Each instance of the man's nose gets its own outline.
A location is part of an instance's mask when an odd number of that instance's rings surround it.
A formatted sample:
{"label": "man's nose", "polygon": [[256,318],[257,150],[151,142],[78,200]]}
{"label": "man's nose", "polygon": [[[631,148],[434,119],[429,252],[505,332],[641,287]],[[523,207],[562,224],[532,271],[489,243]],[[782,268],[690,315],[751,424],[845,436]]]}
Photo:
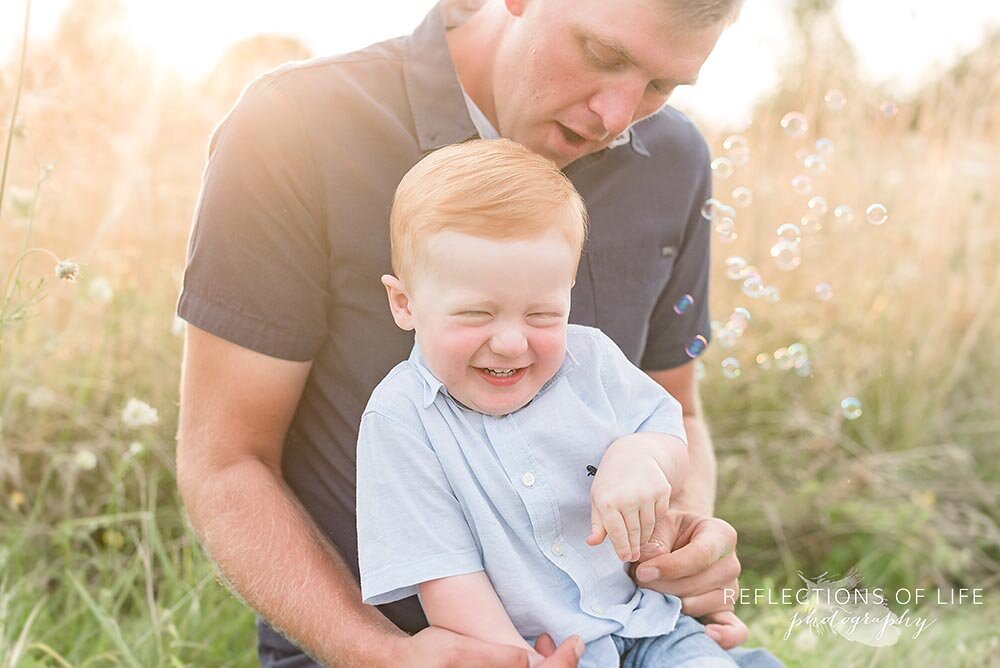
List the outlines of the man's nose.
{"label": "man's nose", "polygon": [[638,108],[642,101],[645,88],[637,83],[619,81],[603,89],[591,99],[589,107],[592,111],[599,116],[604,127],[608,134],[608,139],[616,137],[627,129],[636,115]]}
{"label": "man's nose", "polygon": [[491,338],[489,345],[491,350],[494,354],[510,358],[515,358],[524,353],[527,349],[527,339],[521,329],[516,327],[506,327],[496,332]]}

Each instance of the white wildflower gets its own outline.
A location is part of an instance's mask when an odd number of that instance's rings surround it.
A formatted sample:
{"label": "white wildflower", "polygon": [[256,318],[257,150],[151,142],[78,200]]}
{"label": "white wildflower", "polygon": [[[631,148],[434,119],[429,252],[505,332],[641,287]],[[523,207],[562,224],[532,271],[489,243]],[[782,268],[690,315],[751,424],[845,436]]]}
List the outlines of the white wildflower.
{"label": "white wildflower", "polygon": [[46,386],[40,386],[32,389],[27,395],[26,402],[29,408],[36,409],[43,409],[51,406],[55,404],[57,400],[57,396],[55,392]]}
{"label": "white wildflower", "polygon": [[58,262],[55,268],[55,273],[57,278],[70,281],[71,282],[75,282],[80,269],[78,264],[69,260],[63,260]]}
{"label": "white wildflower", "polygon": [[142,443],[138,441],[131,442],[128,447],[128,452],[130,456],[137,456],[141,454],[145,451],[145,447]]}
{"label": "white wildflower", "polygon": [[106,304],[113,298],[113,289],[109,281],[103,277],[96,277],[89,282],[88,294],[93,301]]}
{"label": "white wildflower", "polygon": [[73,460],[76,467],[82,470],[93,470],[97,464],[97,457],[92,451],[85,449],[80,449],[75,454]]}
{"label": "white wildflower", "polygon": [[122,412],[122,421],[127,427],[136,428],[156,424],[158,421],[158,414],[157,410],[141,400],[134,398],[130,398]]}

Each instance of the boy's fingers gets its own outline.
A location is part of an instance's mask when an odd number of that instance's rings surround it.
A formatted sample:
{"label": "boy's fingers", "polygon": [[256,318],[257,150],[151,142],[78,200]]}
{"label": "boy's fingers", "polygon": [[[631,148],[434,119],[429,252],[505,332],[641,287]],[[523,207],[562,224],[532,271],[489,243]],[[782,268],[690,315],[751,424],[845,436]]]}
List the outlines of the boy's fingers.
{"label": "boy's fingers", "polygon": [[657,520],[665,515],[669,510],[669,496],[662,496],[656,500],[654,508],[655,515]]}
{"label": "boy's fingers", "polygon": [[591,508],[592,526],[592,530],[586,541],[589,545],[594,546],[601,544],[607,536],[601,516],[596,506],[592,504]]}
{"label": "boy's fingers", "polygon": [[641,533],[640,510],[636,507],[623,510],[622,512],[626,527],[628,542],[628,558],[624,561],[634,561],[638,558]]}
{"label": "boy's fingers", "polygon": [[640,516],[641,532],[639,545],[640,547],[648,542],[652,534],[656,519],[655,510],[655,506],[652,502],[644,505],[640,508]]}
{"label": "boy's fingers", "polygon": [[622,561],[629,561],[630,551],[628,540],[628,535],[626,525],[621,513],[616,510],[612,510],[602,515],[604,526],[607,533],[611,540],[617,554]]}

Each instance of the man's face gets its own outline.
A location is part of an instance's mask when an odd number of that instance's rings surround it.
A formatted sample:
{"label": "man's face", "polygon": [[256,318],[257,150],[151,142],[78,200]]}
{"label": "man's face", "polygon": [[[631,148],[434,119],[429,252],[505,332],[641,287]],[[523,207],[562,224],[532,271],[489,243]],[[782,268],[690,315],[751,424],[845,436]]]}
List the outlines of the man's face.
{"label": "man's face", "polygon": [[560,368],[565,355],[568,314],[577,256],[570,244],[558,233],[531,240],[498,241],[483,239],[452,232],[441,232],[432,239],[411,291],[409,305],[416,337],[428,367],[456,400],[472,409],[491,415],[504,415],[525,406]]}
{"label": "man's face", "polygon": [[548,157],[562,167],[584,155],[603,149],[629,126],[661,109],[676,85],[693,84],[725,25],[721,24],[695,32],[686,28],[671,16],[662,0],[508,0],[507,6],[513,17],[497,53],[493,85],[499,134],[519,142]]}

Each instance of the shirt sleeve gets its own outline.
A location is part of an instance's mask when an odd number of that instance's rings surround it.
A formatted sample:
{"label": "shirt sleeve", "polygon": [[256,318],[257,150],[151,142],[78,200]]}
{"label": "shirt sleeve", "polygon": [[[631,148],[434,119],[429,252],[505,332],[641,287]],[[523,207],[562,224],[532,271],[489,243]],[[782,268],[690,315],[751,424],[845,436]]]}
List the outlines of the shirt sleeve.
{"label": "shirt sleeve", "polygon": [[[701,152],[691,158],[700,174],[699,185],[694,190],[683,240],[675,260],[671,276],[659,297],[650,319],[649,336],[640,364],[643,369],[653,371],[675,368],[691,361],[686,351],[688,344],[698,335],[703,336],[707,342],[711,340],[710,314],[708,305],[709,291],[711,224],[701,216],[701,206],[712,194],[711,172],[707,145],[699,135],[697,145]],[[685,293],[693,297],[693,304],[682,314],[674,313],[674,306]]]}
{"label": "shirt sleeve", "polygon": [[357,524],[362,597],[365,604],[379,605],[415,595],[419,583],[435,579],[484,570],[480,550],[438,457],[426,440],[398,422],[380,413],[368,412],[362,417],[357,454]]}
{"label": "shirt sleeve", "polygon": [[189,323],[242,346],[270,356],[301,361],[312,359],[327,336],[326,313],[329,299],[326,285],[330,274],[321,191],[310,149],[297,110],[273,77],[265,77],[253,83],[214,132],[188,247],[188,254],[177,314]]}
{"label": "shirt sleeve", "polygon": [[686,443],[687,439],[683,423],[683,415],[680,403],[646,373],[630,362],[622,351],[609,337],[598,330],[598,342],[600,347],[601,375],[603,386],[616,416],[621,435],[643,432],[660,433],[678,437]]}

